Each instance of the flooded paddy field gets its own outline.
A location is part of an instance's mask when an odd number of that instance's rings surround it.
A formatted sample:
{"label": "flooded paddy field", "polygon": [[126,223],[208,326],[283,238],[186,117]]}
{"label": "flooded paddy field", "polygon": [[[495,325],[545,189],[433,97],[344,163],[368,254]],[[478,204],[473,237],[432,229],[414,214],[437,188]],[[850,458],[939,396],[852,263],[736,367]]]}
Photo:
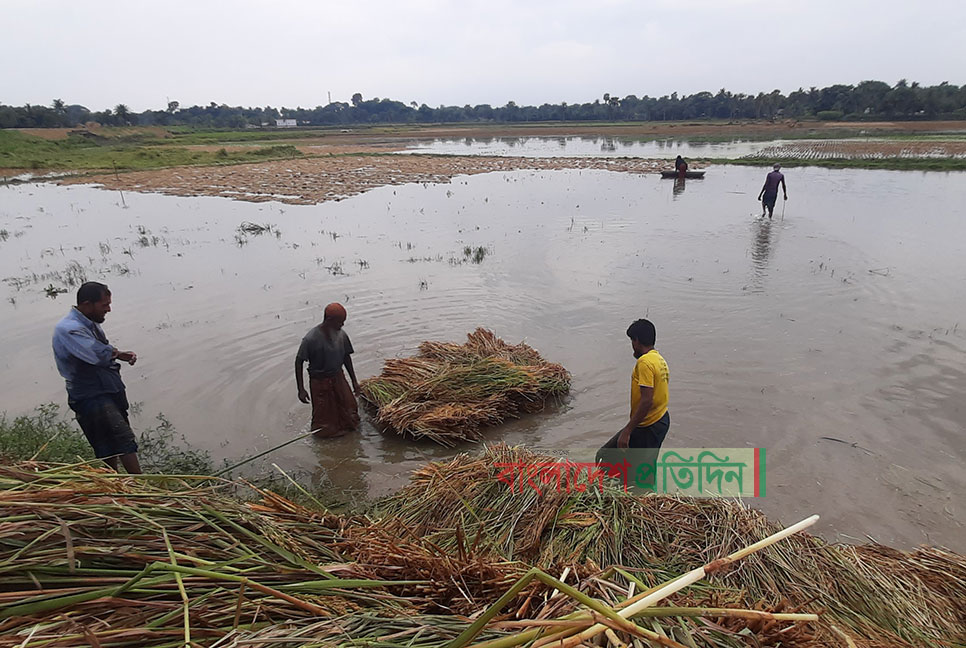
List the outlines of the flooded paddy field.
{"label": "flooded paddy field", "polygon": [[637,157],[672,158],[678,156],[708,158],[735,158],[757,153],[769,146],[781,146],[781,141],[753,141],[738,139],[722,142],[689,141],[676,138],[645,139],[630,137],[602,136],[563,136],[557,137],[536,136],[532,137],[490,137],[440,138],[429,140],[412,140],[404,152],[455,155],[562,157]]}
{"label": "flooded paddy field", "polygon": [[[115,305],[104,326],[112,342],[139,355],[138,365],[122,369],[131,399],[139,403],[136,427],[148,426],[161,411],[192,444],[231,460],[266,449],[308,429],[309,408],[297,401],[292,365],[298,342],[329,300],[346,304],[359,378],[375,375],[386,357],[412,354],[423,339],[460,341],[479,325],[512,342],[524,340],[574,373],[572,396],[560,406],[491,431],[487,438],[557,450],[599,446],[627,421],[627,378],[634,361],[624,331],[631,320],[646,315],[658,326],[658,347],[671,364],[671,430],[664,447],[766,447],[767,496],[753,504],[787,523],[814,512],[822,514],[819,531],[830,540],[874,539],[903,547],[926,541],[964,551],[962,501],[966,493],[963,388],[966,383],[966,174],[798,168],[787,172],[790,200],[772,221],[759,219],[760,169],[714,166],[703,180],[680,185],[645,174],[580,168],[503,170],[375,188],[345,200],[305,205],[110,191],[87,186],[23,185],[0,188],[0,312],[0,411],[22,413],[43,402],[67,400],[50,352],[50,331],[72,302],[72,283],[100,279],[112,287]],[[404,483],[406,472],[428,458],[450,456],[453,450],[383,435],[365,417],[362,433],[337,440],[303,440],[272,454],[269,461],[340,489],[382,495]],[[260,235],[238,231],[244,222],[273,226]],[[486,249],[479,259],[464,254],[464,247]]]}
{"label": "flooded paddy field", "polygon": [[743,158],[761,160],[768,163],[778,160],[815,160],[958,159],[966,158],[966,141],[960,135],[936,136],[926,139],[879,139],[865,138],[760,140],[735,138],[729,141],[690,141],[678,138],[647,139],[626,137],[586,136],[537,137],[439,138],[431,140],[413,140],[405,153],[518,157],[646,157],[672,159],[679,154],[687,158],[724,159]]}
{"label": "flooded paddy field", "polygon": [[759,150],[744,157],[768,161],[785,159],[808,160],[843,159],[854,160],[877,160],[897,158],[904,159],[966,159],[966,140],[959,139],[946,141],[940,140],[844,140],[818,140],[771,142]]}

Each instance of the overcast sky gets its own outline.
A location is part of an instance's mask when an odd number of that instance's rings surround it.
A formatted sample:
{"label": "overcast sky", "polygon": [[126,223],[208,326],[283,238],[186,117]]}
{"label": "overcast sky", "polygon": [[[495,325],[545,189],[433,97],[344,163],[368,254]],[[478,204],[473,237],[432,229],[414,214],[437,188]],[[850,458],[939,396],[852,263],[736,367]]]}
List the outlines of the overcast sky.
{"label": "overcast sky", "polygon": [[591,101],[606,92],[622,97],[719,90],[750,93],[878,79],[893,84],[902,77],[928,85],[944,82],[966,85],[966,2],[939,0],[923,3],[906,0],[585,0],[470,0],[210,1],[0,0],[0,104],[49,104],[55,97],[97,110],[123,103],[133,110],[162,109],[170,98],[186,105],[214,103],[245,106],[310,107],[333,101],[348,101],[353,93],[431,105],[576,103]]}

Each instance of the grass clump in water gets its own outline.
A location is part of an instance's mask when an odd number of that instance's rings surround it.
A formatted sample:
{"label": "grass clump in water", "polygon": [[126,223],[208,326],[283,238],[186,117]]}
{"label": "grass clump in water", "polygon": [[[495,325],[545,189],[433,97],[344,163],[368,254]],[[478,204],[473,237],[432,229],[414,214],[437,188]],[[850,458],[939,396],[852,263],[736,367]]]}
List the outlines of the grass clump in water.
{"label": "grass clump in water", "polygon": [[246,221],[245,221],[237,227],[237,232],[240,234],[245,234],[257,236],[260,235],[270,233],[275,229],[275,226],[271,224],[262,224]]}
{"label": "grass clump in water", "polygon": [[467,261],[478,264],[482,262],[489,253],[488,247],[480,246],[475,247],[467,245],[463,249],[463,260],[458,263],[461,263]]}
{"label": "grass clump in water", "polygon": [[44,290],[47,297],[54,298],[61,294],[67,293],[69,289],[56,286],[55,287],[52,283],[46,286]]}

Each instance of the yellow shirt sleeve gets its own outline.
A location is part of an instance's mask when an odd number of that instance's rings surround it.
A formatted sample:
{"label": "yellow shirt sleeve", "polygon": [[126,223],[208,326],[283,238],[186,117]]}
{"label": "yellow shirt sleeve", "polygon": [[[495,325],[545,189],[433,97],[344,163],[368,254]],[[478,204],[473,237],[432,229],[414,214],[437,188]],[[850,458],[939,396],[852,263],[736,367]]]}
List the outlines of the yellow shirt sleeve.
{"label": "yellow shirt sleeve", "polygon": [[669,370],[666,361],[654,350],[639,358],[632,372],[630,416],[634,415],[641,399],[641,387],[653,388],[654,392],[652,404],[641,426],[649,426],[660,420],[667,411]]}
{"label": "yellow shirt sleeve", "polygon": [[655,387],[655,378],[654,369],[649,362],[644,361],[637,364],[637,385],[640,387]]}

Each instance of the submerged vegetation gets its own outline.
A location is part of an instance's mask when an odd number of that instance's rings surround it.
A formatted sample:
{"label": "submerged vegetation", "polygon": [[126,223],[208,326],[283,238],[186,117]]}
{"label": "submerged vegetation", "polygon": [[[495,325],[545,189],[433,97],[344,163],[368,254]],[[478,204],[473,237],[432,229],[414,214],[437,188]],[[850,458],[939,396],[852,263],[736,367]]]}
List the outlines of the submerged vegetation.
{"label": "submerged vegetation", "polygon": [[[50,270],[15,276],[4,277],[2,281],[18,292],[31,289],[35,286],[42,286],[45,281],[49,283],[42,289],[43,294],[52,299],[74,290],[92,277],[102,278],[108,276],[124,276],[133,272],[128,265],[119,263],[108,263],[107,256],[110,252],[110,246],[103,242],[99,244],[102,257],[99,261],[89,255],[85,266],[75,259],[68,261],[61,270]],[[148,234],[140,234],[134,243],[142,247],[162,245],[167,246],[167,240]],[[126,248],[121,252],[133,258],[134,254],[132,248]]]}
{"label": "submerged vegetation", "polygon": [[463,253],[464,259],[469,260],[476,264],[482,263],[488,253],[488,249],[483,246],[478,246],[474,247],[470,246],[464,246]]}
{"label": "submerged vegetation", "polygon": [[245,234],[257,236],[259,235],[271,233],[274,231],[278,231],[276,226],[272,224],[262,224],[245,221],[238,226],[237,231],[240,234]]}

